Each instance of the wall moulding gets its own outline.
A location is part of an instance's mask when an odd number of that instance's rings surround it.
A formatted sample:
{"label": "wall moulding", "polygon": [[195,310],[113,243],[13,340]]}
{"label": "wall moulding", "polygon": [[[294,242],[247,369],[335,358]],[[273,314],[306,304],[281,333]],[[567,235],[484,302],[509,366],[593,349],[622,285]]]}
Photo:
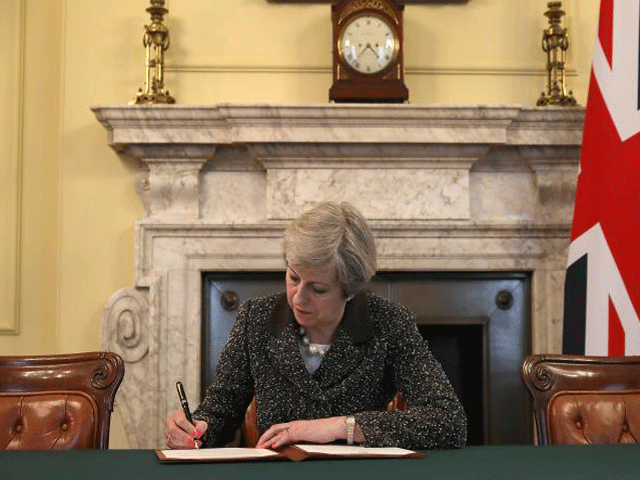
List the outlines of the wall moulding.
{"label": "wall moulding", "polygon": [[[251,73],[266,74],[311,74],[326,75],[332,73],[332,67],[324,65],[288,65],[256,64],[252,65],[240,64],[230,64],[226,65],[216,64],[174,64],[166,65],[166,72],[218,74],[240,73],[247,74]],[[544,68],[531,68],[527,66],[519,67],[481,67],[432,65],[426,66],[409,65],[404,68],[407,75],[472,76],[538,77],[545,78],[549,72]],[[568,67],[565,71],[567,77],[578,77],[577,70]]]}
{"label": "wall moulding", "polygon": [[3,20],[4,29],[0,29],[0,56],[3,60],[3,67],[0,73],[0,103],[3,107],[0,113],[0,128],[3,133],[3,140],[0,144],[0,185],[4,191],[0,202],[0,216],[4,221],[5,234],[0,241],[0,265],[3,265],[3,273],[0,277],[0,335],[18,335],[20,331],[22,212],[22,203],[24,151],[23,147],[24,125],[24,59],[26,16],[25,0],[13,0],[0,3],[0,16]]}
{"label": "wall moulding", "polygon": [[[147,213],[135,223],[134,286],[112,294],[102,319],[103,349],[123,350],[128,372],[118,395],[129,443],[138,448],[161,448],[164,417],[176,405],[174,381],[181,378],[190,398],[199,398],[202,309],[202,274],[208,272],[282,271],[281,235],[288,222],[313,203],[327,199],[352,201],[371,222],[379,251],[380,271],[510,271],[531,273],[532,351],[558,352],[561,345],[562,294],[584,113],[583,108],[550,109],[509,106],[352,105],[219,104],[207,106],[94,106],[93,111],[106,130],[109,144],[119,154],[140,159],[147,167],[136,180]],[[149,417],[157,421],[152,433],[138,427]]]}

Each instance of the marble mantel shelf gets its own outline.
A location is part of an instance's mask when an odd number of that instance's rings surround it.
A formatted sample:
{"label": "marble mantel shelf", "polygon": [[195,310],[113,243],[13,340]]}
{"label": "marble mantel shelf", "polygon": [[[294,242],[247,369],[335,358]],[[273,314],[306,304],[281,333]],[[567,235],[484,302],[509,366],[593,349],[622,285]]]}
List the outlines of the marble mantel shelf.
{"label": "marble mantel shelf", "polygon": [[[120,154],[142,160],[143,167],[135,179],[135,188],[144,205],[146,214],[135,223],[134,286],[115,291],[106,303],[101,325],[103,348],[118,352],[125,359],[127,371],[117,401],[130,445],[137,448],[162,448],[164,416],[176,406],[174,379],[181,378],[190,398],[198,398],[200,387],[201,278],[204,272],[225,271],[229,272],[283,270],[280,236],[289,220],[315,202],[326,199],[350,201],[371,221],[378,250],[379,270],[444,271],[517,271],[531,274],[531,339],[533,352],[558,352],[561,345],[562,294],[584,115],[583,108],[533,108],[514,106],[220,104],[207,106],[98,106],[91,109],[107,132],[109,145]],[[149,419],[156,419],[151,432]]]}
{"label": "marble mantel shelf", "polygon": [[109,143],[117,150],[140,156],[133,150],[135,145],[182,144],[186,146],[220,144],[253,143],[309,143],[316,142],[337,144],[348,143],[434,144],[438,143],[528,145],[574,145],[580,143],[584,113],[584,108],[543,108],[471,106],[379,105],[356,105],[334,104],[321,105],[233,104],[220,104],[208,106],[100,106],[91,108],[109,133]]}

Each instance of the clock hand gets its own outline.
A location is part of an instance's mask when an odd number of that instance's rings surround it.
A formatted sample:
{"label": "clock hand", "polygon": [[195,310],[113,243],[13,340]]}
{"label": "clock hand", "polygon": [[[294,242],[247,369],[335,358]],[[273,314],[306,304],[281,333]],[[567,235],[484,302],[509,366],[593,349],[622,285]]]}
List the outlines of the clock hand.
{"label": "clock hand", "polygon": [[377,53],[373,49],[370,43],[367,43],[367,44],[358,55],[357,58],[359,58],[367,49],[371,50],[373,54],[377,57]]}

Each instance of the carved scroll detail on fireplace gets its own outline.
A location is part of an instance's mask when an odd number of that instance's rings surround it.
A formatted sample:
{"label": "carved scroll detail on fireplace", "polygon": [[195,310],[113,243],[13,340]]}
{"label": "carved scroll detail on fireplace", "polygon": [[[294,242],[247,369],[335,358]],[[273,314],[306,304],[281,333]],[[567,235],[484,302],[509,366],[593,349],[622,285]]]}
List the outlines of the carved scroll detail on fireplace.
{"label": "carved scroll detail on fireplace", "polygon": [[[216,105],[212,106],[95,107],[94,113],[107,130],[110,146],[123,155],[141,159],[145,167],[135,181],[147,214],[135,224],[135,286],[114,293],[107,303],[102,321],[103,347],[122,352],[128,370],[116,400],[132,447],[161,447],[164,415],[176,406],[174,383],[180,378],[194,403],[200,391],[201,274],[212,271],[264,271],[284,269],[279,239],[288,220],[317,200],[341,198],[353,202],[371,221],[379,252],[379,269],[401,271],[531,271],[532,285],[532,350],[556,352],[560,347],[563,285],[584,110],[579,108],[545,109],[510,107],[436,107],[413,105]],[[154,432],[140,427],[155,421]]]}

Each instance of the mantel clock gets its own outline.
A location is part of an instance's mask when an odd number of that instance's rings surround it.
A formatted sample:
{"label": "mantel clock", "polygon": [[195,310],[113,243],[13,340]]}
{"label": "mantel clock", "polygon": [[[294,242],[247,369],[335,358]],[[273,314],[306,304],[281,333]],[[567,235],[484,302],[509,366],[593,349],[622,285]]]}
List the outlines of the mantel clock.
{"label": "mantel clock", "polygon": [[333,45],[333,84],[329,93],[330,100],[337,102],[400,103],[408,100],[408,91],[404,83],[403,42],[403,29],[402,16],[404,4],[396,0],[342,0],[332,5]]}

